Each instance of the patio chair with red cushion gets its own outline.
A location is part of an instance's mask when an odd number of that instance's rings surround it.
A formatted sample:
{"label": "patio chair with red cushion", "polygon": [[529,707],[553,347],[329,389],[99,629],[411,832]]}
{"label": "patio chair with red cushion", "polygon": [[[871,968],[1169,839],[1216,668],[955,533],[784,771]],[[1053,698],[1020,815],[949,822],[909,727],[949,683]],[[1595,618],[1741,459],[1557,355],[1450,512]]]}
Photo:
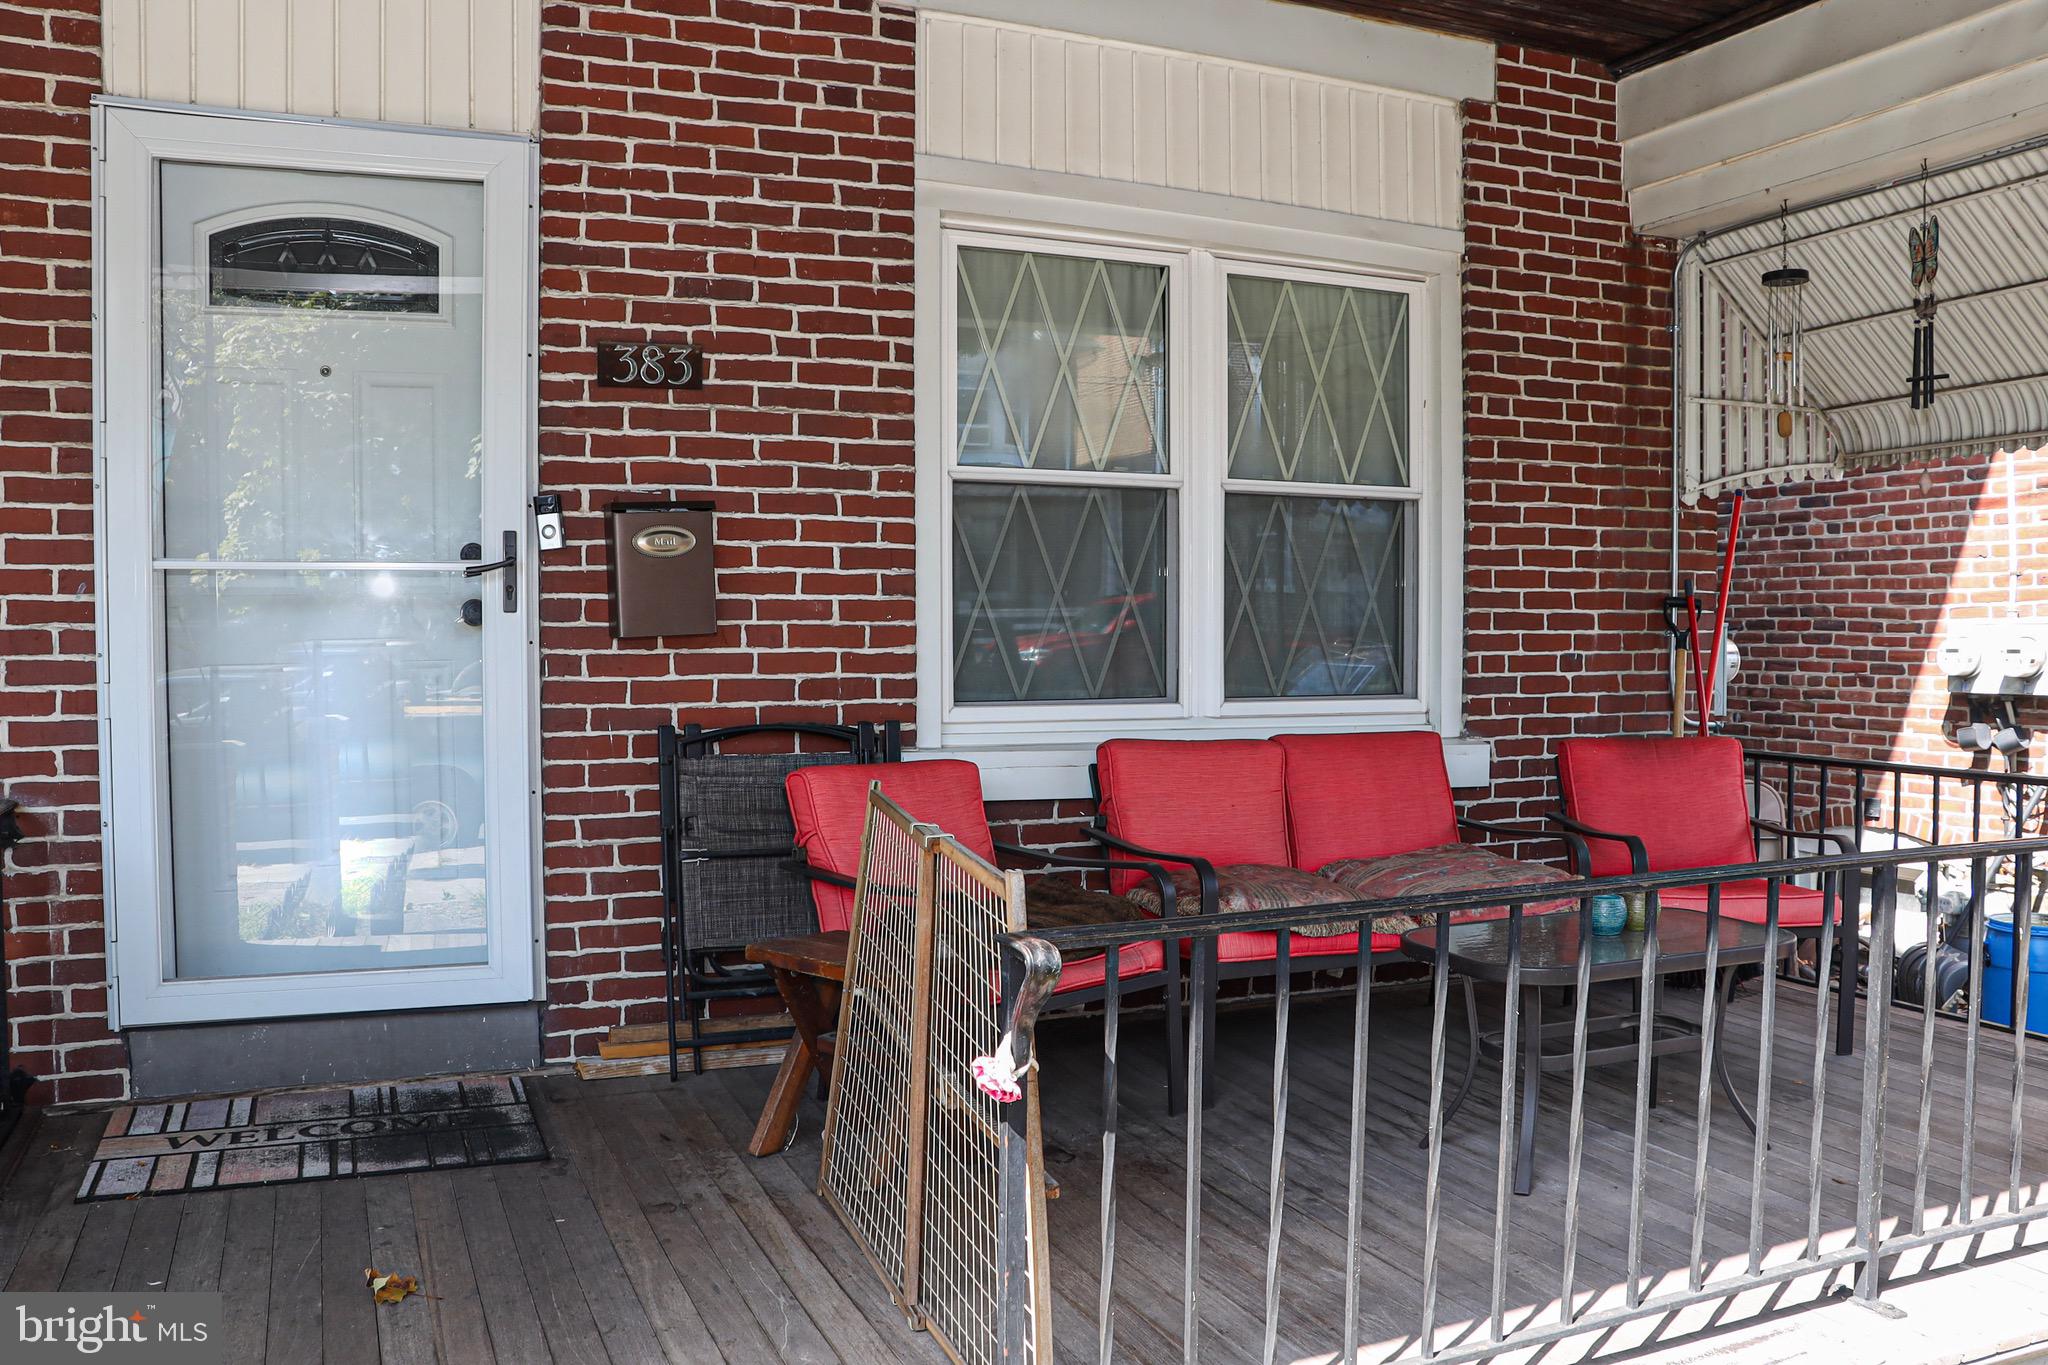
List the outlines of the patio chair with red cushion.
{"label": "patio chair with red cushion", "polygon": [[[1776,835],[1790,849],[1794,839],[1827,839],[1844,852],[1854,851],[1845,835],[1801,834],[1752,814],[1747,797],[1744,754],[1740,741],[1728,736],[1569,738],[1558,744],[1555,761],[1564,810],[1552,819],[1583,841],[1574,852],[1574,868],[1590,876],[1736,867],[1757,861],[1756,833]],[[1797,938],[1818,938],[1828,909],[1823,890],[1781,882],[1778,918],[1780,927]],[[1757,925],[1766,922],[1768,882],[1761,877],[1719,881],[1719,911],[1732,919]],[[1663,889],[1658,897],[1661,906],[1705,912],[1710,898],[1707,883]],[[1855,981],[1859,948],[1858,934],[1841,933],[1844,981]],[[1844,992],[1845,1013],[1837,1035],[1838,1052],[1851,1050],[1854,990]],[[1856,903],[1852,887],[1840,897],[1844,906]]]}
{"label": "patio chair with red cushion", "polygon": [[[1183,905],[1205,912],[1305,908],[1371,899],[1573,880],[1570,874],[1543,864],[1513,860],[1461,842],[1461,832],[1571,842],[1557,831],[1490,824],[1457,816],[1439,737],[1432,732],[1280,736],[1273,740],[1158,741],[1118,739],[1101,744],[1092,772],[1099,813],[1089,833],[1109,849],[1167,865]],[[1360,948],[1358,932],[1341,923],[1299,929],[1290,934],[1289,966],[1309,970],[1353,964]],[[1279,951],[1277,932],[1228,932],[1216,938],[1216,980],[1273,975]],[[1377,960],[1399,955],[1402,934],[1417,924],[1404,916],[1376,919],[1366,951]],[[1111,886],[1146,906],[1153,895],[1130,873],[1117,873]],[[1204,1036],[1213,1036],[1214,989],[1193,1004],[1203,1012]],[[1528,905],[1530,913],[1545,913],[1577,904],[1569,898]],[[1454,914],[1459,921],[1498,915],[1499,908],[1481,908]]]}
{"label": "patio chair with red cushion", "polygon": [[[879,781],[882,791],[916,820],[935,825],[991,864],[1001,855],[1052,870],[1105,872],[1124,881],[1149,883],[1157,893],[1149,909],[1119,895],[1090,891],[1063,880],[1027,878],[1027,922],[1039,928],[1059,923],[1129,921],[1157,912],[1161,902],[1171,915],[1176,891],[1165,869],[1143,862],[1057,854],[994,841],[988,823],[977,766],[962,760],[934,759],[855,766],[809,767],[790,774],[786,786],[798,844],[806,860],[821,931],[842,934],[851,922],[870,785]],[[1181,1113],[1184,1094],[1183,1033],[1179,960],[1154,941],[1119,948],[1117,960],[1119,995],[1155,988],[1164,991],[1169,1113]],[[1102,1000],[1107,990],[1108,958],[1100,953],[1063,960],[1053,1006],[1077,1006]]]}

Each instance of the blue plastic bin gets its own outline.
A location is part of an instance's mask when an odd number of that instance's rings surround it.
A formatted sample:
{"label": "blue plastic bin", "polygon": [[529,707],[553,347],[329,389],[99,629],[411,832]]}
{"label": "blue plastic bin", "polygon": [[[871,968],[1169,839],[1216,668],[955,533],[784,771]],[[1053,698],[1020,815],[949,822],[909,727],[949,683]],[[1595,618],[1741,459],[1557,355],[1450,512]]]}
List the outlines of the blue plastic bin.
{"label": "blue plastic bin", "polygon": [[[2015,952],[2015,933],[2011,915],[1988,916],[1986,923],[1987,964],[1982,975],[1983,998],[1981,1012],[1984,1020],[2006,1026],[2012,1023]],[[2036,925],[2029,936],[2029,991],[2027,1017],[2029,1033],[2048,1033],[2048,926]]]}

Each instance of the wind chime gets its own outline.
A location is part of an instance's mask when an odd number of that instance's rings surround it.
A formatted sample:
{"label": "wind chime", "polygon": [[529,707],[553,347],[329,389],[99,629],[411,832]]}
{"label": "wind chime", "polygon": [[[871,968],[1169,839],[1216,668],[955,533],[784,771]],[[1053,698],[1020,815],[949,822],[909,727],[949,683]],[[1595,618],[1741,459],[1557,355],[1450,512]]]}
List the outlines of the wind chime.
{"label": "wind chime", "polygon": [[1920,223],[1910,230],[1907,243],[1913,300],[1913,366],[1909,384],[1910,408],[1916,411],[1933,406],[1936,381],[1949,377],[1935,370],[1935,319],[1938,302],[1935,289],[1939,266],[1939,225],[1937,217],[1928,210],[1927,162],[1922,161],[1922,214]]}
{"label": "wind chime", "polygon": [[1780,439],[1789,440],[1794,430],[1794,411],[1804,407],[1802,353],[1804,295],[1811,276],[1805,269],[1792,266],[1789,260],[1789,204],[1781,204],[1781,243],[1779,264],[1761,275],[1765,306],[1765,351],[1764,403],[1777,409],[1776,428]]}

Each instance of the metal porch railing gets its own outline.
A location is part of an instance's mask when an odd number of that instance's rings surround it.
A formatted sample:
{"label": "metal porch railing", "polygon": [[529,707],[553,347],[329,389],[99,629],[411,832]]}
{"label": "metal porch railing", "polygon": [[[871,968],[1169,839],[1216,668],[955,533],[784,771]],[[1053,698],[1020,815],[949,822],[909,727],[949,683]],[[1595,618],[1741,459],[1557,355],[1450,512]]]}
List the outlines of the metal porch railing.
{"label": "metal porch railing", "polygon": [[[1439,1289],[1445,1268],[1443,1152],[1453,1084],[1452,953],[1438,951],[1428,968],[1427,1175],[1422,1183],[1420,1291],[1406,1307],[1414,1326],[1406,1343],[1371,1358],[1471,1361],[1830,1272],[1854,1276],[1856,1297],[1877,1302],[1886,1264],[1902,1254],[2048,1216],[2048,1189],[2029,1185],[2025,1120],[2029,1035],[1985,1022],[1982,968],[1988,901],[2002,882],[2025,907],[2048,837],[2005,838],[1784,858],[1733,867],[1607,878],[1577,884],[1576,939],[1562,1226],[1529,1229],[1516,1216],[1518,1068],[1504,1061],[1499,1087],[1487,1307],[1452,1337]],[[1457,912],[1502,908],[1505,1000],[1516,1001],[1536,927],[1528,906],[1558,899],[1557,883],[1314,908],[1057,928],[1012,937],[1009,970],[1153,940],[1191,943],[1194,992],[1212,987],[1221,935],[1247,930],[1277,934],[1263,1294],[1263,1342],[1230,1341],[1231,1350],[1274,1361],[1283,1286],[1342,1282],[1339,1324],[1314,1349],[1360,1360],[1364,1295],[1384,1306],[1399,1288],[1368,1279],[1362,1241],[1372,1147],[1363,1107],[1371,1072],[1376,964],[1363,923],[1413,916],[1447,942]],[[1296,992],[1289,973],[1291,944],[1306,929],[1361,924],[1350,1002],[1352,1048],[1342,1251],[1311,1263],[1289,1239],[1289,1037]],[[1620,1285],[1589,1283],[1580,1270],[1586,1172],[1589,998],[1596,981],[1593,900],[1606,893],[1644,896],[1647,925],[1633,985],[1651,1023],[1634,1028],[1627,1227],[1601,1236],[1626,1237],[1626,1275]],[[1650,1148],[1651,1077],[1659,1055],[1660,925],[1676,922],[1659,898],[1679,887],[1707,887],[1698,1034],[1693,1158],[1684,1162]],[[1901,882],[1918,876],[1922,887],[1966,886],[1955,935],[1972,956],[1964,1007],[1951,1017],[1893,1001]],[[1787,964],[1758,978],[1759,1050],[1754,1093],[1740,1098],[1717,1064],[1724,1017],[1723,902],[1737,882],[1763,884],[1762,958]],[[1096,1357],[1117,1360],[1120,1168],[1119,1051],[1123,1007],[1114,952],[1109,950],[1102,1059],[1099,1234],[1086,1259],[1096,1266]],[[1203,1357],[1205,1197],[1205,1059],[1226,1030],[1194,1010],[1188,1049],[1189,1101],[1179,1157],[1184,1168],[1178,1314],[1182,1360]],[[2040,779],[1872,764],[1759,754],[1757,766],[1793,764],[1785,793],[1791,816],[1840,795],[1864,815],[1861,786],[1879,785],[1904,808],[1916,783],[1993,786],[2021,830]],[[1737,1141],[1748,1146],[1747,1250],[1719,1261],[1705,1252],[1710,1196],[1727,1222],[1741,1218],[1725,1184],[1711,1186],[1708,1145]],[[1691,1262],[1660,1282],[1645,1257],[1645,1191],[1654,1176],[1690,1216]],[[1556,1259],[1556,1306],[1539,1315],[1509,1302],[1508,1267],[1537,1233]],[[1765,1246],[1766,1171],[1804,1173],[1805,1242]],[[1831,1005],[1854,1002],[1863,984],[1863,1032],[1849,1067],[1861,1082],[1829,1094]],[[1817,886],[1824,915],[1802,944],[1786,941],[1779,911],[1791,886]],[[1930,1162],[1937,1088],[1960,1080],[1961,1141]],[[1824,1166],[1853,1159],[1853,1220],[1831,1226],[1823,1216]],[[2012,1019],[2026,1021],[2031,915],[2017,914]],[[1913,1122],[1910,1182],[1887,1181],[1887,1124]],[[1823,1151],[1823,1121],[1853,1104],[1859,1152]],[[1961,1078],[1936,1074],[1936,1028],[1964,1029]],[[1806,1107],[1810,1140],[1771,1143],[1772,1112],[1794,1119]],[[1527,1041],[1519,1013],[1506,1011],[1496,1050],[1510,1060]],[[1977,1159],[1980,1131],[1994,1142],[2003,1128],[2005,1155],[1992,1170]],[[1866,968],[1838,972],[1868,917]],[[1918,1035],[1917,1066],[1900,1075],[1892,1043]],[[1780,1038],[1780,996],[1798,984],[1801,1008]],[[1996,1056],[1997,1091],[1980,1096],[1980,1070]],[[1949,816],[1945,829],[1982,834],[1984,824]],[[1729,1109],[1754,1115],[1754,1132],[1737,1129]],[[1716,1112],[1712,1091],[1718,1080],[1733,1103]],[[1926,898],[1930,955],[1938,907]],[[1049,1249],[1057,1281],[1062,1247]],[[1924,998],[1934,998],[1931,955]],[[1320,1139],[1334,1144],[1325,1114]]]}

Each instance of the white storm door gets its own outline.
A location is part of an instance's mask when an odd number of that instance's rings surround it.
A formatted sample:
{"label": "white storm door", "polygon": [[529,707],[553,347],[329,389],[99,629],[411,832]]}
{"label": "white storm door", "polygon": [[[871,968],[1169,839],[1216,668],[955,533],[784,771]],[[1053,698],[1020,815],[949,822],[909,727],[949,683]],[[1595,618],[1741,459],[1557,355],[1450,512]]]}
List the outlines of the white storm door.
{"label": "white storm door", "polygon": [[534,949],[530,467],[529,145],[511,140],[106,106],[102,111],[101,332],[104,676],[118,997],[122,1025],[505,1002],[532,998]]}

